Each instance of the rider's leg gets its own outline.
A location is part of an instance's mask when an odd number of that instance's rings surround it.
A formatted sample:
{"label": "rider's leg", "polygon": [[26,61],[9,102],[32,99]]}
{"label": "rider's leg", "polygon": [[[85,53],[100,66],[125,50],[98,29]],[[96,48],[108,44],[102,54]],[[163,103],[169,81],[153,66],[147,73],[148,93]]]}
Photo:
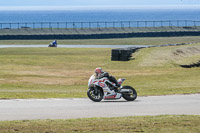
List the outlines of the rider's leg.
{"label": "rider's leg", "polygon": [[115,83],[116,85],[116,86],[120,87],[120,85],[117,81],[115,77],[111,76],[109,78],[110,81]]}

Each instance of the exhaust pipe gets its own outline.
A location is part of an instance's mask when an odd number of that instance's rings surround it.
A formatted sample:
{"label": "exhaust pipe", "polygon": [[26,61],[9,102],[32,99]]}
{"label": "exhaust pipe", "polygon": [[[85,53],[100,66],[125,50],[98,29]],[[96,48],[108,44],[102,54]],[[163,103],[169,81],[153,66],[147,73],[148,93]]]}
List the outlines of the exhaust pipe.
{"label": "exhaust pipe", "polygon": [[129,89],[122,89],[118,92],[123,93],[131,93],[133,91]]}

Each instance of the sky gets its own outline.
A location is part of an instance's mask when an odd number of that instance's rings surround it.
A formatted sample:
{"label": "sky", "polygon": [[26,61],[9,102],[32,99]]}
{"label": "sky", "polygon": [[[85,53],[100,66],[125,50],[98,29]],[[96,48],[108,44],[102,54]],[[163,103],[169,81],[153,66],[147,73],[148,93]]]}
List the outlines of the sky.
{"label": "sky", "polygon": [[161,6],[167,6],[178,7],[182,6],[189,7],[196,6],[200,6],[200,0],[0,0],[0,10],[12,8],[13,9],[28,9],[33,8],[38,9],[42,7],[48,8],[57,7],[66,7],[77,8],[75,7],[82,8],[89,8],[99,7],[104,8],[113,7],[117,7],[117,8],[121,7],[126,8],[124,7],[140,6],[142,7],[147,6],[151,7],[154,6],[160,7]]}
{"label": "sky", "polygon": [[0,0],[0,5],[3,6],[55,6],[53,5],[58,6],[97,6],[114,5],[193,5],[200,4],[200,0]]}

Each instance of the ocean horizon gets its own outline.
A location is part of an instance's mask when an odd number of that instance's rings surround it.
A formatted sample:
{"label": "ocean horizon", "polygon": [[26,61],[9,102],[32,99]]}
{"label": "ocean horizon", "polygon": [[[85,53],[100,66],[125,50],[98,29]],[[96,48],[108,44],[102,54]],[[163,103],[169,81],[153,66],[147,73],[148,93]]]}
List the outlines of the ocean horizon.
{"label": "ocean horizon", "polygon": [[155,9],[147,10],[116,10],[86,10],[82,11],[78,10],[68,11],[37,11],[0,11],[0,22],[88,22],[90,21],[94,22],[101,21],[147,21],[168,20],[200,20],[200,8],[198,9],[165,9],[159,10]]}
{"label": "ocean horizon", "polygon": [[[187,6],[187,8],[183,8],[183,7],[175,9],[175,8],[164,8],[160,9],[156,8],[141,9],[143,8],[134,9],[130,9],[126,8],[126,10],[119,9],[105,10],[107,9],[97,10],[41,10],[26,10],[28,11],[20,10],[13,11],[9,10],[0,10],[0,23],[2,23],[0,28],[7,28],[11,27],[8,23],[28,23],[47,22],[109,22],[130,21],[165,21],[184,20],[199,21],[195,24],[199,25],[200,20],[200,10],[199,6],[196,6],[196,8],[192,9]],[[92,27],[105,27],[105,23],[103,24],[96,24],[90,26]],[[13,24],[12,26],[17,27],[22,26],[22,28],[24,24],[20,25]],[[186,25],[183,21],[182,24],[180,22],[180,25]],[[188,25],[194,25],[194,22],[192,22]],[[66,27],[64,23],[64,26],[59,25],[62,27]],[[70,27],[74,27],[72,23]],[[47,24],[46,27],[49,27],[49,24]],[[111,27],[114,25],[110,23]],[[31,24],[27,25],[31,27]],[[55,23],[53,27],[56,27]],[[42,25],[38,25],[37,27],[41,26]],[[172,25],[178,25],[176,24],[178,23],[174,24]],[[165,25],[169,25],[168,23]]]}

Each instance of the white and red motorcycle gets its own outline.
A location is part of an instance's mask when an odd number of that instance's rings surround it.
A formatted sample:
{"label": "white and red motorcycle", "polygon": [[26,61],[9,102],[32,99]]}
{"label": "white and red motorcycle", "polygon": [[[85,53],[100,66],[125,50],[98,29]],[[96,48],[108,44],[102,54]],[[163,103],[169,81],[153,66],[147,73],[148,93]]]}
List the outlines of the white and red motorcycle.
{"label": "white and red motorcycle", "polygon": [[[137,93],[135,89],[130,86],[123,86],[121,85],[125,79],[122,78],[117,80],[118,82],[121,86],[120,88],[117,88],[115,83],[113,83],[106,77],[100,79],[96,79],[95,76],[96,75],[92,75],[89,80],[88,83],[88,89],[87,94],[90,99],[95,102],[99,102],[103,99],[105,100],[109,100],[120,99],[122,96],[125,100],[130,101],[134,101],[137,97]],[[115,93],[111,95],[110,94],[108,90],[110,89],[111,90],[115,90],[116,93]]]}

